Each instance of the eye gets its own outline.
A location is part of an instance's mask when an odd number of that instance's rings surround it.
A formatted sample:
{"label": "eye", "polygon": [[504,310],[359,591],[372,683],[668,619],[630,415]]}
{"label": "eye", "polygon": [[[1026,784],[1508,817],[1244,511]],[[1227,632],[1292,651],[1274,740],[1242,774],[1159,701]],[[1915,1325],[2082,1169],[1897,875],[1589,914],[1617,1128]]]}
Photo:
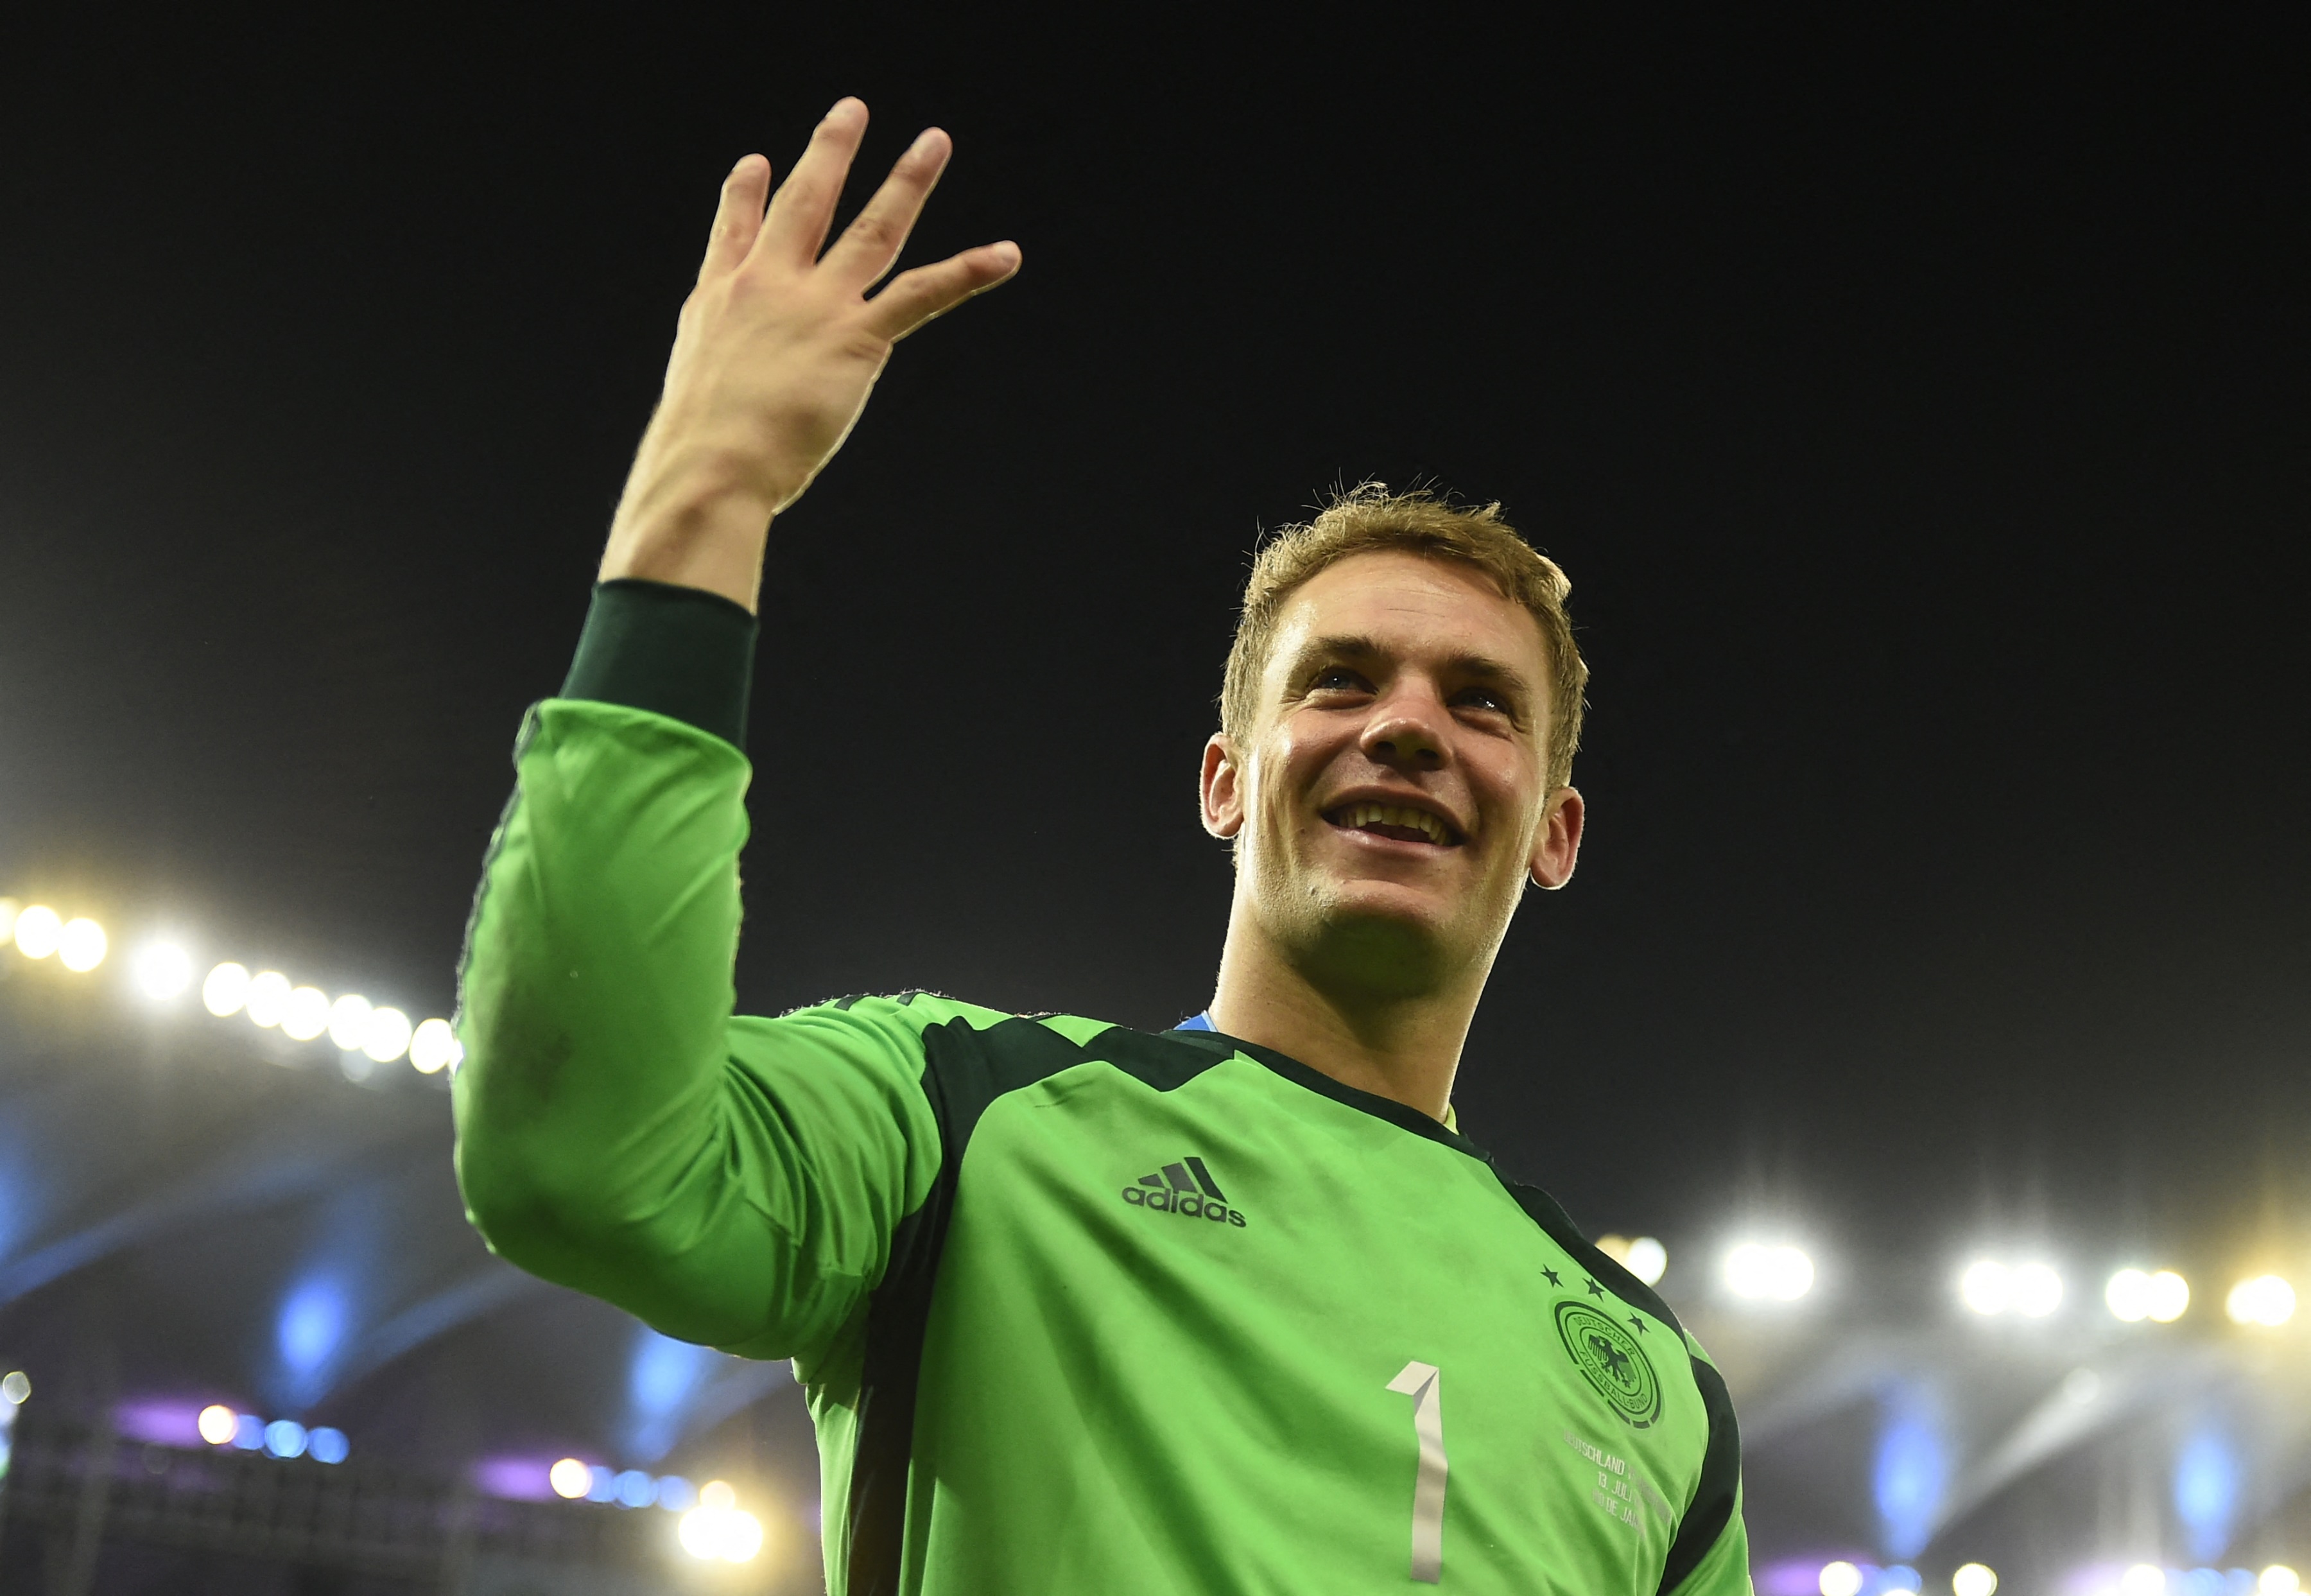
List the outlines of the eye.
{"label": "eye", "polygon": [[1309,691],[1312,693],[1337,692],[1353,692],[1365,689],[1368,685],[1357,673],[1343,666],[1334,665],[1320,668],[1310,680]]}
{"label": "eye", "polygon": [[1472,686],[1462,691],[1455,699],[1457,703],[1505,715],[1513,713],[1511,703],[1505,695],[1494,688],[1484,686]]}

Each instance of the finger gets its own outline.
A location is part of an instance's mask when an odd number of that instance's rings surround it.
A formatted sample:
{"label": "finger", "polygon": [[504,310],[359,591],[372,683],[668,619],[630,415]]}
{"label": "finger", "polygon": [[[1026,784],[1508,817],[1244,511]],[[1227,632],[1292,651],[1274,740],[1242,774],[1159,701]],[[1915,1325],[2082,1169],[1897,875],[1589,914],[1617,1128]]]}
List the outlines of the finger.
{"label": "finger", "polygon": [[699,273],[700,283],[730,272],[746,257],[761,227],[771,174],[770,162],[760,154],[751,154],[739,160],[722,185],[718,210]]}
{"label": "finger", "polygon": [[941,129],[927,129],[900,158],[883,184],[825,256],[825,264],[863,290],[889,272],[951,155],[952,143]]}
{"label": "finger", "polygon": [[970,298],[1002,283],[1018,271],[1022,256],[1016,244],[1007,240],[965,251],[946,260],[910,270],[895,278],[868,303],[868,327],[881,336],[895,342]]}
{"label": "finger", "polygon": [[838,101],[815,130],[807,148],[772,197],[757,247],[791,264],[807,265],[815,260],[826,238],[839,197],[868,121],[867,107],[853,96]]}

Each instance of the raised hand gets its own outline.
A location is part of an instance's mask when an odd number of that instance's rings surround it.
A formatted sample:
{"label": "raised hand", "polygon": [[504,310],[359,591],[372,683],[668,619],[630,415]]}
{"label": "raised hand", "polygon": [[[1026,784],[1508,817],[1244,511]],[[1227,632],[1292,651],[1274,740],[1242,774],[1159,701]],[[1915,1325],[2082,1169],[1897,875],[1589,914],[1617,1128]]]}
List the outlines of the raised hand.
{"label": "raised hand", "polygon": [[727,179],[697,283],[682,310],[660,402],[644,436],[615,518],[600,577],[639,577],[703,589],[754,607],[768,522],[797,500],[849,434],[896,340],[1011,275],[1021,261],[1016,244],[988,244],[899,275],[870,299],[867,292],[889,272],[952,151],[939,129],[926,130],[900,159],[868,205],[822,255],[841,191],[868,119],[861,101],[845,98],[826,115],[787,179],[770,196],[771,164],[758,154],[743,159]]}

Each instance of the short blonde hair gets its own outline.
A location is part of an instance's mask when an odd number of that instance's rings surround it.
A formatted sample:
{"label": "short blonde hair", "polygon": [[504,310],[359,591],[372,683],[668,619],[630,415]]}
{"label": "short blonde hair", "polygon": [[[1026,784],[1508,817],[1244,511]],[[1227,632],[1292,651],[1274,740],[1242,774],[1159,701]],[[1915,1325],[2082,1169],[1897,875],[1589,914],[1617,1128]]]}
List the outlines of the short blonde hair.
{"label": "short blonde hair", "polygon": [[1461,507],[1425,490],[1392,494],[1383,484],[1367,483],[1333,497],[1310,522],[1279,528],[1260,546],[1244,591],[1242,614],[1226,663],[1220,703],[1223,733],[1241,742],[1257,720],[1260,682],[1273,648],[1278,615],[1290,595],[1321,571],[1356,554],[1399,551],[1476,569],[1536,617],[1541,630],[1548,667],[1548,721],[1545,756],[1547,781],[1552,789],[1568,785],[1584,711],[1588,669],[1577,648],[1565,603],[1571,582],[1557,564],[1530,546],[1501,516],[1499,504]]}

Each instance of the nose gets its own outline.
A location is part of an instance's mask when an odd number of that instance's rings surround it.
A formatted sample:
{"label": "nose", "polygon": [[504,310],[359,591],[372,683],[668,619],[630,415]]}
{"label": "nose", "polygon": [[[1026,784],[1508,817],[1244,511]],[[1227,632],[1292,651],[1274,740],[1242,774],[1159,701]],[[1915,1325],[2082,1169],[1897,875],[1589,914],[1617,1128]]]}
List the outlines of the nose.
{"label": "nose", "polygon": [[1445,709],[1431,691],[1402,685],[1375,707],[1360,737],[1361,750],[1377,765],[1410,772],[1434,772],[1446,764],[1446,743],[1440,722]]}

